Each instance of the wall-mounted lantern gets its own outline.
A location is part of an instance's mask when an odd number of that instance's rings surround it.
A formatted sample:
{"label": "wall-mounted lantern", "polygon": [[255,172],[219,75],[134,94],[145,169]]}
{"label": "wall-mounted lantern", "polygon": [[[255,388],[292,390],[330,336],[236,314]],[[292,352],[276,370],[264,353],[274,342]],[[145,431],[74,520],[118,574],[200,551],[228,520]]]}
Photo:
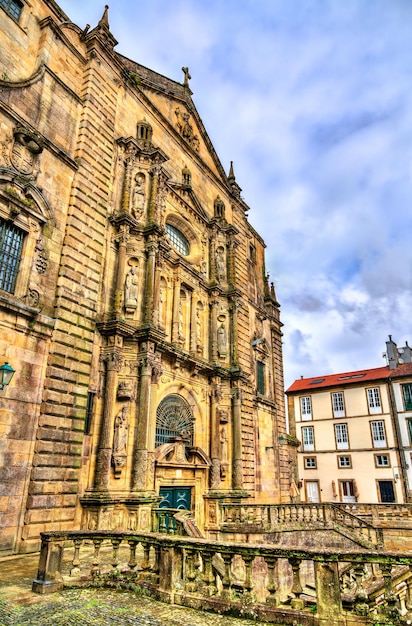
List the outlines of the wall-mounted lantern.
{"label": "wall-mounted lantern", "polygon": [[7,363],[9,362],[5,362],[4,364],[0,366],[0,391],[3,391],[9,384],[15,372],[15,370]]}

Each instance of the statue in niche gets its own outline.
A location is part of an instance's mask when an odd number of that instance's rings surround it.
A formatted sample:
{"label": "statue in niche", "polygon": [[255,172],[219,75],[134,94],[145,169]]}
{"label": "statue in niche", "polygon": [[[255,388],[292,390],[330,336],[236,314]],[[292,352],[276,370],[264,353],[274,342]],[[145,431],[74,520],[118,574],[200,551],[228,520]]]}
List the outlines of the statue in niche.
{"label": "statue in niche", "polygon": [[219,281],[225,278],[226,272],[224,254],[223,247],[222,249],[221,247],[217,249],[216,254],[216,275]]}
{"label": "statue in niche", "polygon": [[128,422],[127,411],[127,406],[125,405],[117,415],[115,419],[114,429],[113,450],[114,453],[125,453],[126,451],[127,435],[129,426]]}
{"label": "statue in niche", "polygon": [[117,415],[115,419],[114,428],[114,432],[112,454],[112,461],[114,469],[115,478],[120,478],[121,472],[126,462],[127,452],[127,439],[129,424],[127,413],[128,411],[126,404]]}
{"label": "statue in niche", "polygon": [[227,427],[223,426],[220,433],[220,451],[221,463],[228,463],[228,438],[226,428]]}
{"label": "statue in niche", "polygon": [[227,345],[227,337],[226,328],[224,323],[223,320],[217,331],[217,345],[218,353],[220,357],[226,356],[227,350],[226,351]]}
{"label": "statue in niche", "polygon": [[125,283],[125,308],[137,308],[138,298],[138,285],[139,279],[137,273],[137,268],[135,265],[131,265],[130,269],[126,276]]}
{"label": "statue in niche", "polygon": [[135,177],[135,184],[133,192],[132,209],[132,214],[135,219],[140,219],[143,213],[145,205],[145,191],[144,186],[145,178],[143,174],[138,173]]}

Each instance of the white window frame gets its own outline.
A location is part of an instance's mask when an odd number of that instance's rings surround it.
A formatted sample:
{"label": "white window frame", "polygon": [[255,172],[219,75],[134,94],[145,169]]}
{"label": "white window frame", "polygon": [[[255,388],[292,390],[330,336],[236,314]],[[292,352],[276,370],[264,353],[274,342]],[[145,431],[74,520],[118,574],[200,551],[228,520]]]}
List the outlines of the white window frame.
{"label": "white window frame", "polygon": [[301,419],[303,421],[311,421],[312,419],[312,411],[311,396],[302,396],[304,397],[300,397],[300,401]]}
{"label": "white window frame", "polygon": [[316,457],[310,456],[312,457],[304,457],[304,468],[309,470],[316,469],[317,469],[317,461]]}
{"label": "white window frame", "polygon": [[382,406],[381,401],[380,390],[377,386],[373,388],[367,388],[368,405],[370,414],[382,414]]}
{"label": "white window frame", "polygon": [[347,424],[345,422],[340,424],[335,424],[335,432],[336,446],[338,450],[345,450],[349,449],[349,440]]}
{"label": "white window frame", "polygon": [[[352,463],[351,456],[349,455],[339,455],[338,458],[338,468],[341,469],[348,469],[352,468]],[[348,464],[343,464],[341,461],[344,459],[348,459]]]}
{"label": "white window frame", "polygon": [[314,451],[315,449],[314,436],[314,430],[313,426],[305,426],[307,427],[302,427],[301,433],[302,437],[302,447],[305,452],[308,451]]}
{"label": "white window frame", "polygon": [[[375,464],[377,468],[387,468],[391,466],[389,454],[375,454]],[[381,463],[380,464],[379,459],[386,459],[388,463]]]}
{"label": "white window frame", "polygon": [[372,443],[374,448],[386,448],[387,446],[385,427],[385,423],[384,420],[379,420],[370,422],[371,428]]}
{"label": "white window frame", "polygon": [[330,395],[332,395],[332,407],[334,418],[340,418],[345,416],[344,400],[344,396],[343,392],[339,391],[340,392],[334,392]]}

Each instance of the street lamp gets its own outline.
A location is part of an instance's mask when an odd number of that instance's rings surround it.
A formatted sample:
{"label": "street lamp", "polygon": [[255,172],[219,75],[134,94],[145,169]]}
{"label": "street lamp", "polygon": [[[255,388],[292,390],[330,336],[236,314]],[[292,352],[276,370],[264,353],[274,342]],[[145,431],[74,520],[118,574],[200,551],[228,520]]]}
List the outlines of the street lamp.
{"label": "street lamp", "polygon": [[4,364],[0,366],[0,390],[3,391],[9,384],[15,372],[15,370],[7,363],[9,362],[5,362]]}

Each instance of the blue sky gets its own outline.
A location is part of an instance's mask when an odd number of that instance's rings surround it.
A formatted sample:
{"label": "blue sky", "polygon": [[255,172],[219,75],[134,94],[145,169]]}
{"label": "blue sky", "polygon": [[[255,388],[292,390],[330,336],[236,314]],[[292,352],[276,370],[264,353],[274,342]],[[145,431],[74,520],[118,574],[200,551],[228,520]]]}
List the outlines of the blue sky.
{"label": "blue sky", "polygon": [[[175,80],[183,81],[182,66],[189,66],[193,99],[226,171],[233,159],[237,181],[250,208],[249,221],[263,236],[267,245],[266,267],[275,283],[284,325],[285,386],[299,378],[385,365],[383,354],[388,333],[401,345],[411,338],[412,293],[412,2],[408,0],[235,0],[113,0],[109,12],[110,29],[119,42],[117,51]],[[60,6],[76,24],[96,26],[105,5],[95,0],[60,0]]]}

